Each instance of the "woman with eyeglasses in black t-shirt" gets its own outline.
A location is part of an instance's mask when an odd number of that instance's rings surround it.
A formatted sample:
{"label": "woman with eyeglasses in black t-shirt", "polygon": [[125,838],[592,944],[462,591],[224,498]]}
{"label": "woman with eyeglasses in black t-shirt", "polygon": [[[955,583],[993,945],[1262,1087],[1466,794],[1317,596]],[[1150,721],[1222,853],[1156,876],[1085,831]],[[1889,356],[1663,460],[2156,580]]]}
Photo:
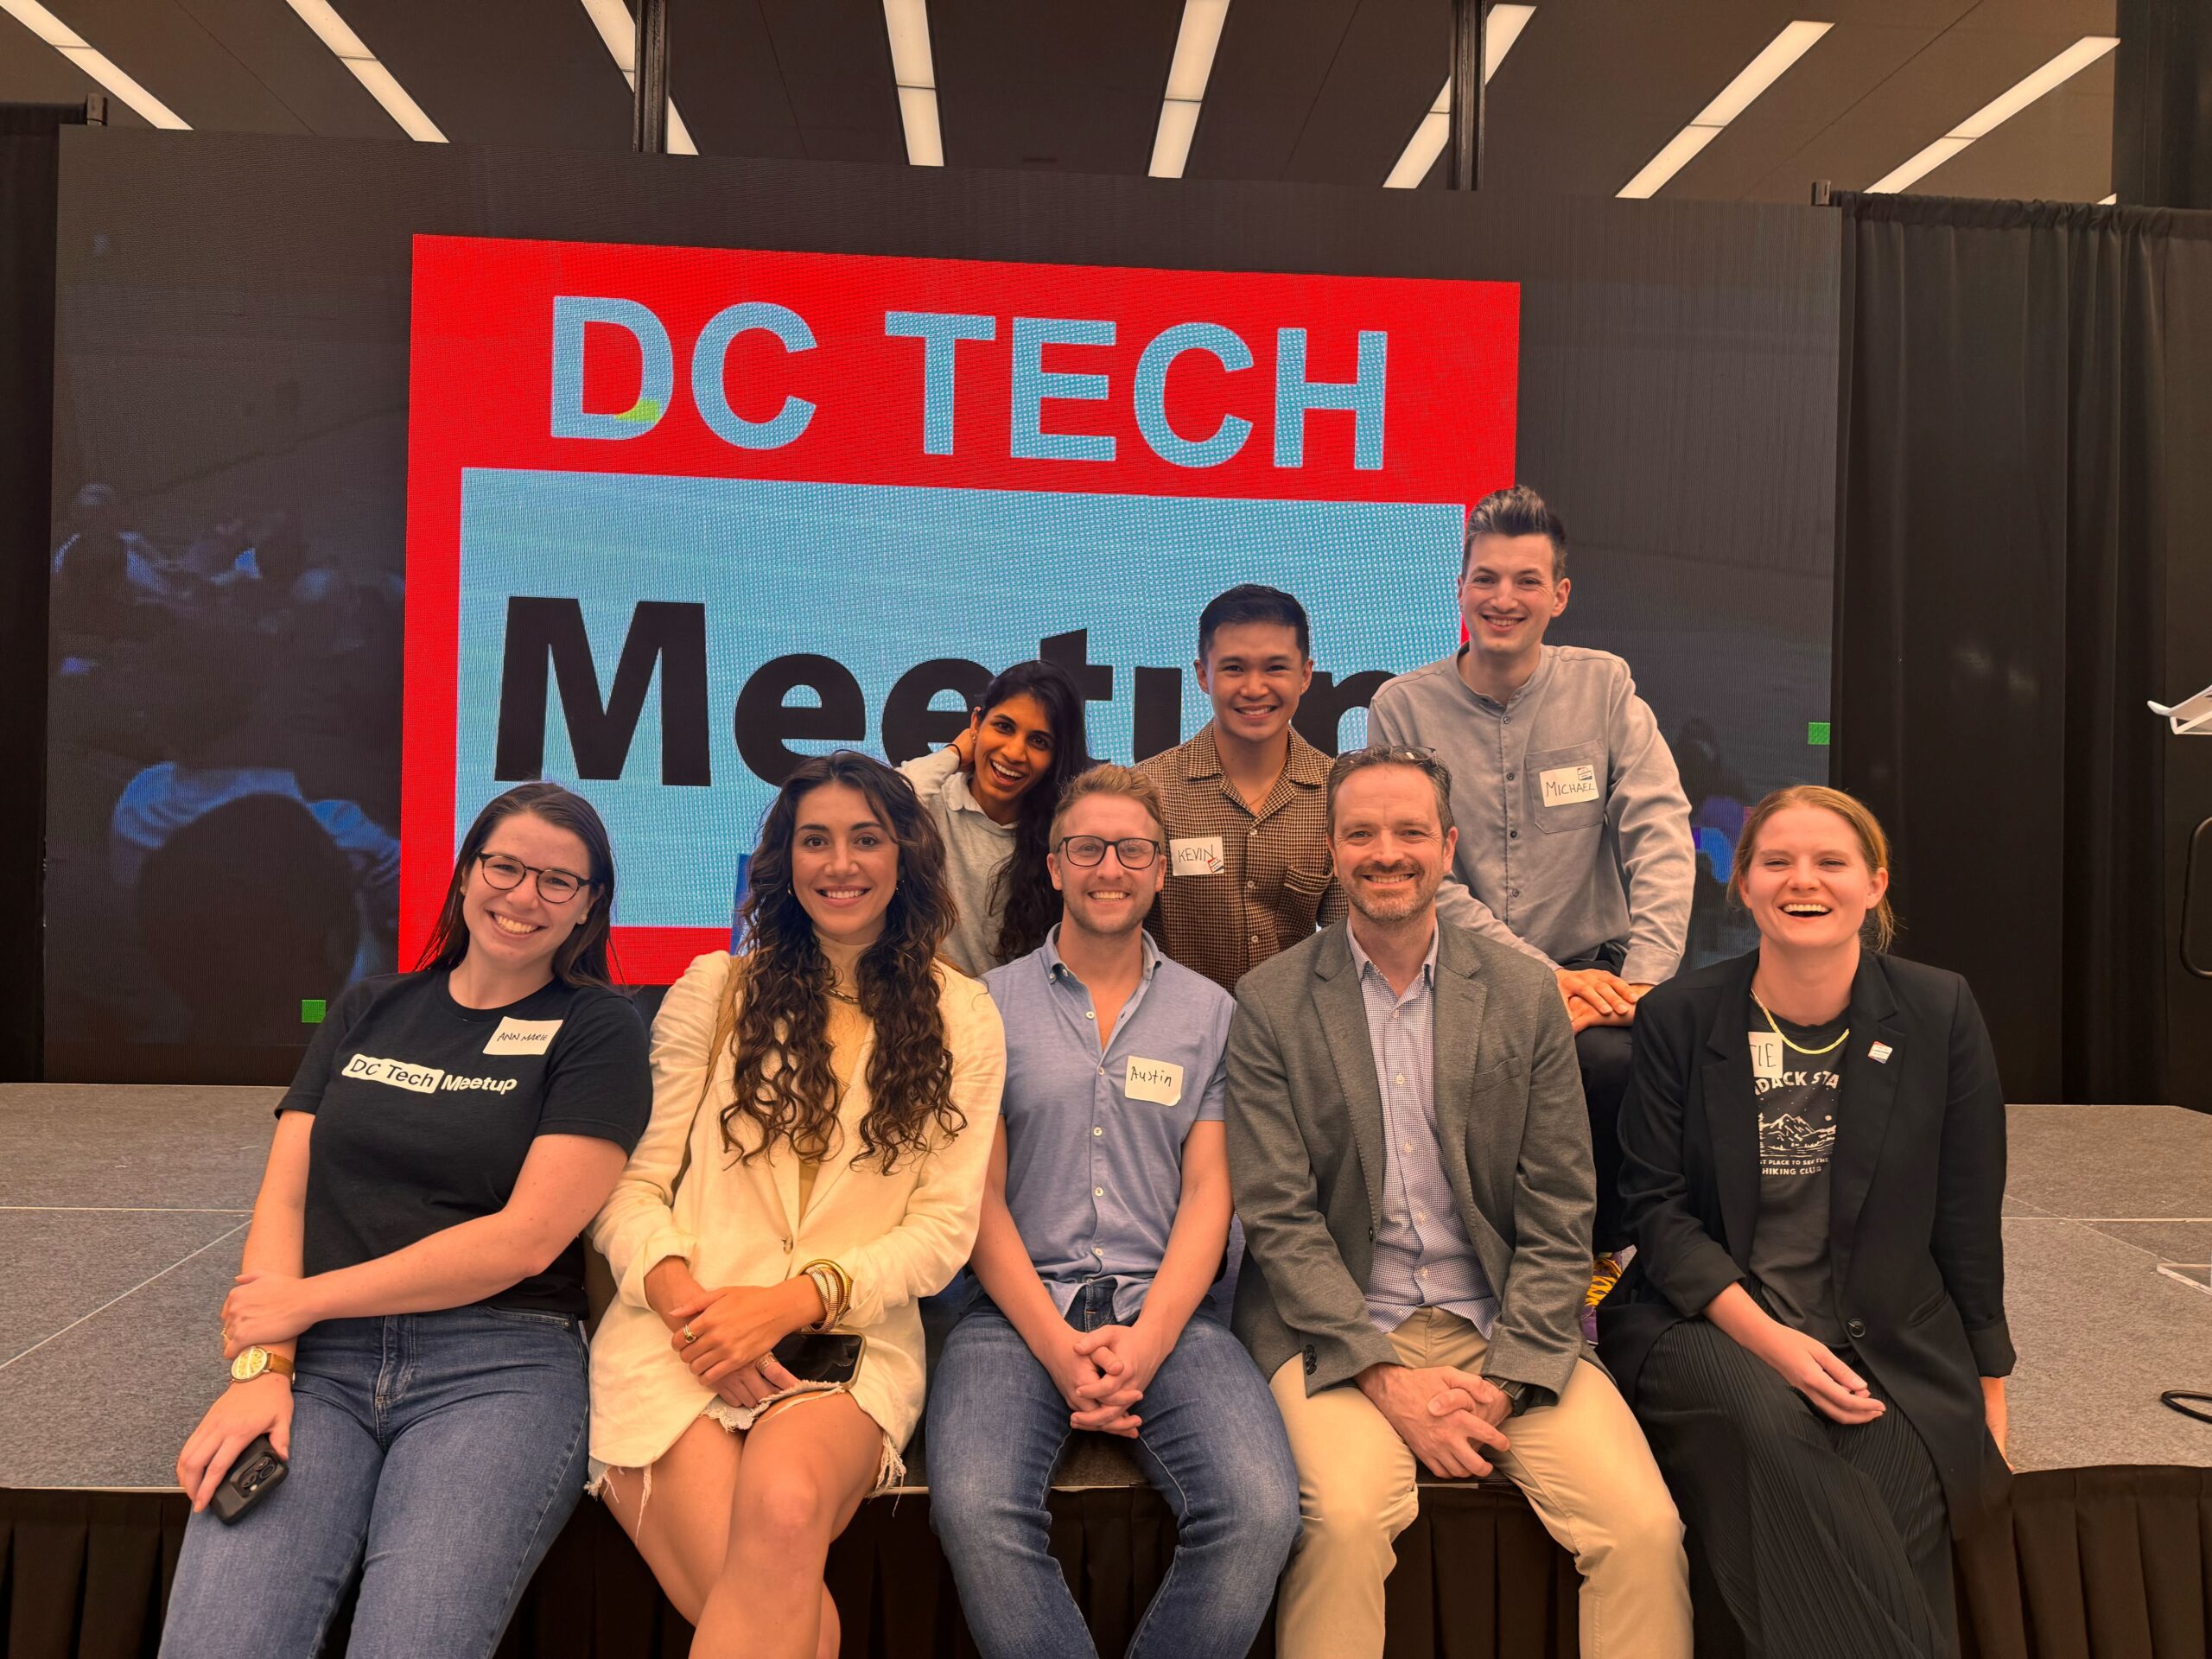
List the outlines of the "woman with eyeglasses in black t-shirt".
{"label": "woman with eyeglasses in black t-shirt", "polygon": [[[337,999],[283,1098],[237,1284],[222,1306],[223,1343],[232,1379],[183,1447],[176,1473],[194,1503],[161,1648],[166,1656],[316,1651],[347,1580],[360,1573],[349,1653],[464,1657],[493,1652],[524,1586],[582,1494],[587,1465],[588,1397],[582,1230],[613,1187],[651,1112],[646,1033],[627,998],[608,986],[607,937],[616,878],[607,830],[588,802],[553,783],[511,789],[486,807],[468,830],[422,969],[361,981]],[[229,1526],[207,1507],[240,1451],[263,1433],[290,1464],[287,1478]]]}

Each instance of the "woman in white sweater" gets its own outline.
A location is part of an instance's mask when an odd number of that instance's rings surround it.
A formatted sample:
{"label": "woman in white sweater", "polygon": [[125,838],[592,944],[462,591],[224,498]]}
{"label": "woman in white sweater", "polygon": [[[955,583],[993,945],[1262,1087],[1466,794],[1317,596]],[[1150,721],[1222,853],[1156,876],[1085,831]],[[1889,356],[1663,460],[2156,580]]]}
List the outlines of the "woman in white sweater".
{"label": "woman in white sweater", "polygon": [[[750,868],[743,957],[702,956],[668,995],[652,1030],[652,1121],[591,1232],[619,1285],[592,1344],[594,1489],[628,1531],[672,1602],[698,1628],[694,1654],[814,1659],[838,1649],[836,1611],[821,1581],[828,1548],[871,1491],[894,1482],[924,1399],[924,1343],[917,1302],[950,1281],[973,1246],[1006,1062],[1001,1021],[982,987],[935,959],[950,918],[939,833],[906,782],[880,761],[844,751],[804,762],[771,805]],[[841,1388],[807,1387],[770,1352],[786,1335],[821,1327],[866,1338],[857,1372]]]}
{"label": "woman in white sweater", "polygon": [[971,712],[969,727],[942,751],[908,760],[900,767],[945,840],[947,881],[957,915],[941,949],[945,958],[974,976],[1035,950],[1059,916],[1059,898],[1046,868],[1048,830],[1066,781],[1090,766],[1082,693],[1064,669],[1042,660],[1016,664],[991,679]]}

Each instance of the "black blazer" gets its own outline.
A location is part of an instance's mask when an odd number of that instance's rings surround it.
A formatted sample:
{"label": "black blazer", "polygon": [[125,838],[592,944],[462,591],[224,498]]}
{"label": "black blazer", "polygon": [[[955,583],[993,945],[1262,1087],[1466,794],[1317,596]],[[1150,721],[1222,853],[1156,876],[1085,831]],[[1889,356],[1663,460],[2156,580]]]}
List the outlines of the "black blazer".
{"label": "black blazer", "polygon": [[[1924,1440],[1941,1475],[1955,1529],[1964,1527],[2002,1496],[2008,1472],[1986,1428],[1979,1377],[2009,1374],[2015,1358],[2004,1311],[2000,1214],[2005,1173],[2005,1107],[1990,1043],[1972,992],[1957,974],[1866,951],[1853,982],[1832,1172],[1831,1256],[1838,1309],[1856,1355]],[[1756,952],[1680,976],[1648,994],[1637,1010],[1633,1072],[1619,1119],[1624,1211],[1637,1251],[1626,1275],[1598,1311],[1601,1353],[1632,1406],[1640,1370],[1658,1337],[1679,1319],[1697,1316],[1730,1283],[1746,1282],[1759,1202],[1755,1096],[1746,1036]],[[1869,1052],[1877,1042],[1890,1046],[1885,1062]]]}

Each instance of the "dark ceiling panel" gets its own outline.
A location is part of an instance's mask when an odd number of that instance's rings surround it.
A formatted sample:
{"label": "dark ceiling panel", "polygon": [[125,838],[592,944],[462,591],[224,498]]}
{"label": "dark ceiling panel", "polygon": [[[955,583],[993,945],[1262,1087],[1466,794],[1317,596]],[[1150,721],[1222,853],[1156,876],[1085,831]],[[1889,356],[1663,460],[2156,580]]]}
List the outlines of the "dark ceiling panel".
{"label": "dark ceiling panel", "polygon": [[806,156],[770,29],[757,0],[671,0],[667,13],[670,90],[698,149],[703,154],[791,159]]}
{"label": "dark ceiling panel", "polygon": [[2109,54],[1928,175],[1913,188],[1913,193],[2077,201],[2097,201],[2113,190],[2111,143],[2115,66]]}
{"label": "dark ceiling panel", "polygon": [[1046,166],[1072,171],[1141,175],[1147,170],[1182,10],[1181,0],[935,0],[930,8],[931,42],[946,161],[952,165],[993,167]]}
{"label": "dark ceiling panel", "polygon": [[1283,176],[1302,181],[1380,187],[1449,73],[1452,14],[1446,0],[1362,0],[1339,40],[1330,69],[1309,110]]}
{"label": "dark ceiling panel", "polygon": [[[1194,178],[1279,179],[1284,176],[1316,100],[1360,0],[1234,0],[1225,22],[1185,176]],[[1408,137],[1420,117],[1416,111],[1407,117]],[[1434,78],[1440,85],[1444,72],[1440,66]]]}
{"label": "dark ceiling panel", "polygon": [[[1734,79],[1789,21],[1789,8],[1758,0],[1717,0],[1692,8],[1652,5],[1635,0],[1586,0],[1585,3],[1541,5],[1489,88],[1485,185],[1519,191],[1612,195]],[[1829,43],[1825,38],[1790,73],[1802,69]],[[1819,0],[1803,0],[1802,9],[1820,12]],[[1668,194],[1700,194],[1670,184]]]}
{"label": "dark ceiling panel", "polygon": [[[91,95],[105,90],[10,16],[0,13],[0,101],[67,104],[79,104]],[[148,123],[111,97],[111,124],[145,128]]]}
{"label": "dark ceiling panel", "polygon": [[[1798,150],[1794,175],[1830,179],[1839,189],[1863,189],[1903,163],[2080,37],[2076,35],[1970,32],[1955,29],[1938,35]],[[1797,198],[1794,181],[1784,198]]]}
{"label": "dark ceiling panel", "polygon": [[403,139],[400,130],[361,85],[283,0],[175,0],[179,8],[194,19],[298,122],[299,129],[326,137]]}
{"label": "dark ceiling panel", "polygon": [[1875,153],[1845,156],[1833,147],[1822,147],[1818,164],[1807,154],[1873,89],[1902,68],[1935,37],[1926,26],[1870,23],[1832,29],[1789,71],[1685,167],[1662,194],[1691,199],[1807,202],[1814,180],[1836,175],[1811,169],[1821,163],[1854,179],[1874,176],[1863,169],[1878,162],[1884,168],[1895,138],[1884,138]]}
{"label": "dark ceiling panel", "polygon": [[761,0],[786,92],[806,156],[817,159],[904,162],[906,151],[881,0]]}
{"label": "dark ceiling panel", "polygon": [[54,0],[48,9],[195,129],[304,133],[308,128],[198,19],[174,0]]}
{"label": "dark ceiling panel", "polygon": [[618,68],[578,0],[336,0],[342,16],[451,141],[594,149],[630,147],[632,127],[630,92]]}

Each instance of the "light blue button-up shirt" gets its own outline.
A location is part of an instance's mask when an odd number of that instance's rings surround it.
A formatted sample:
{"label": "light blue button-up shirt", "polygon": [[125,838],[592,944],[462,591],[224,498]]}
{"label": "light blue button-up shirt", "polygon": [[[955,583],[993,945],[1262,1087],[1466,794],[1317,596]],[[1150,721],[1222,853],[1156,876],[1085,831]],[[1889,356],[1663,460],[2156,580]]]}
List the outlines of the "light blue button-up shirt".
{"label": "light blue button-up shirt", "polygon": [[1359,979],[1382,1107],[1386,1152],[1382,1212],[1365,1298],[1370,1317],[1386,1335],[1421,1307],[1436,1306],[1470,1320],[1488,1337],[1499,1306],[1469,1240],[1443,1166],[1433,1099],[1433,994],[1438,943],[1434,934],[1421,972],[1401,996],[1351,933],[1350,942]]}
{"label": "light blue button-up shirt", "polygon": [[1039,949],[983,976],[1005,1025],[1007,1065],[1001,1112],[1007,1141],[1007,1202],[1032,1262],[1064,1315],[1084,1281],[1109,1275],[1115,1280],[1114,1317],[1124,1324],[1135,1319],[1163,1259],[1180,1200],[1183,1145],[1194,1122],[1222,1121],[1225,1097],[1225,1051],[1234,1000],[1212,982],[1161,956],[1148,936],[1142,939],[1144,970],[1102,1052],[1091,995],[1058,956],[1057,925]]}

